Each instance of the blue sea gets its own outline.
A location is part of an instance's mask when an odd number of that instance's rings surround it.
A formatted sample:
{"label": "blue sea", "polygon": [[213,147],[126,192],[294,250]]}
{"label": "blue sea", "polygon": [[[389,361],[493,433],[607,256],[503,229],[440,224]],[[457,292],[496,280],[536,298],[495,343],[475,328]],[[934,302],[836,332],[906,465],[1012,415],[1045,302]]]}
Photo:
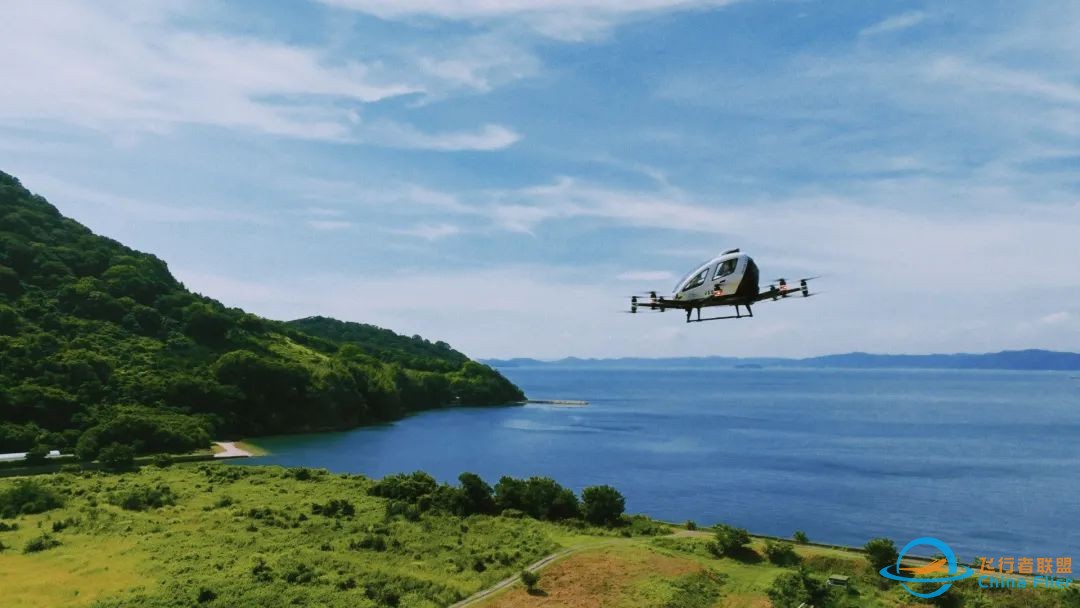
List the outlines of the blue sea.
{"label": "blue sea", "polygon": [[340,433],[270,438],[258,442],[273,453],[248,462],[311,466],[375,476],[421,469],[449,482],[463,471],[476,472],[493,484],[501,476],[547,475],[575,489],[609,483],[624,493],[629,510],[672,521],[726,522],[758,533],[785,536],[802,529],[816,541],[858,545],[875,536],[892,537],[898,545],[927,534],[945,540],[964,561],[978,556],[1080,556],[1080,474],[1080,380],[1075,373],[975,371],[686,368],[672,369],[580,369],[537,366],[501,370],[532,398],[588,400],[587,407],[536,405],[489,408],[456,408],[425,412],[388,425]]}

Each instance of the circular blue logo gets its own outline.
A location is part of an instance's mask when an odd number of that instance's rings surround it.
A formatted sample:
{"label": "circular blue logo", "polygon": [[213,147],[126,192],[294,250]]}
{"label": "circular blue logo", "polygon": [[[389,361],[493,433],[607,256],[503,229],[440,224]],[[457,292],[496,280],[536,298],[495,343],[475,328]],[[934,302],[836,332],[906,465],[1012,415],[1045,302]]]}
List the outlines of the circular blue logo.
{"label": "circular blue logo", "polygon": [[[880,574],[889,579],[899,581],[908,592],[917,597],[928,599],[942,595],[951,587],[952,583],[972,576],[973,572],[969,567],[958,567],[956,556],[950,547],[941,540],[931,537],[922,537],[909,542],[899,553],[896,564],[884,567],[880,570]],[[945,557],[923,566],[913,567],[903,567],[901,564],[906,554],[912,549],[920,546],[932,546]],[[929,593],[921,593],[913,590],[907,583],[943,583],[938,589]],[[919,574],[942,574],[943,576],[920,577]],[[900,572],[906,572],[911,574],[906,576]]]}

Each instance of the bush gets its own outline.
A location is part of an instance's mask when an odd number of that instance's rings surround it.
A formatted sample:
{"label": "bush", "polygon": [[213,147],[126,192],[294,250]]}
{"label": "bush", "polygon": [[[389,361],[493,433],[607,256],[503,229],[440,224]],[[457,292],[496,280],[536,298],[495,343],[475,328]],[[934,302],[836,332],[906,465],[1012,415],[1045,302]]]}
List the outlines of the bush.
{"label": "bush", "polygon": [[38,445],[27,451],[25,457],[25,461],[29,464],[35,465],[44,464],[47,460],[50,449],[46,446]]}
{"label": "bush", "polygon": [[31,514],[40,513],[63,506],[63,500],[52,490],[35,481],[25,479],[16,482],[14,486],[0,493],[0,516],[11,518],[21,514]]}
{"label": "bush", "polygon": [[316,503],[312,505],[312,513],[329,517],[337,517],[341,516],[348,517],[352,517],[355,513],[355,506],[350,502],[343,499],[332,499],[324,505]]}
{"label": "bush", "polygon": [[608,485],[587,487],[583,490],[581,509],[585,519],[592,524],[611,526],[618,522],[625,509],[625,498],[614,488]]}
{"label": "bush", "polygon": [[538,573],[528,570],[524,570],[520,573],[519,578],[522,583],[530,593],[534,591],[535,587],[539,581],[540,577]]}
{"label": "bush", "polygon": [[899,556],[895,544],[891,539],[880,537],[869,541],[864,545],[864,549],[867,559],[876,572],[881,570],[881,569],[896,563]]}
{"label": "bush", "polygon": [[167,468],[173,464],[173,459],[170,455],[166,454],[156,454],[152,459],[152,464],[159,468]]}
{"label": "bush", "polygon": [[494,500],[492,487],[477,475],[473,473],[465,472],[460,475],[458,479],[461,485],[461,514],[465,515],[478,514],[492,514],[496,512],[496,505]]}
{"label": "bush", "polygon": [[430,475],[422,471],[417,471],[410,474],[398,474],[386,476],[371,486],[368,493],[373,496],[405,501],[414,504],[418,503],[421,497],[433,495],[438,487],[436,480]]}
{"label": "bush", "polygon": [[766,558],[772,563],[781,566],[788,566],[796,564],[801,560],[795,552],[793,546],[789,543],[769,540],[765,542],[764,551]]}
{"label": "bush", "polygon": [[175,504],[175,496],[169,486],[162,484],[155,487],[141,486],[129,489],[123,492],[113,494],[110,498],[110,502],[126,510],[141,511]]}
{"label": "bush", "polygon": [[828,596],[828,589],[823,583],[813,578],[805,570],[801,570],[782,573],[775,579],[766,593],[775,608],[797,608],[803,604],[819,606]]}
{"label": "bush", "polygon": [[697,530],[698,526],[694,520],[687,520],[684,525],[686,530],[693,531]]}
{"label": "bush", "polygon": [[801,544],[805,544],[809,543],[809,539],[806,533],[801,530],[797,530],[793,535],[793,539],[796,543]]}
{"label": "bush", "polygon": [[54,548],[62,544],[47,533],[29,540],[23,549],[23,553],[28,554],[39,552]]}
{"label": "bush", "polygon": [[101,448],[98,458],[105,467],[110,470],[116,471],[128,469],[132,467],[134,463],[135,450],[131,446],[118,443],[114,443],[102,449]]}
{"label": "bush", "polygon": [[552,479],[547,477],[531,477],[525,481],[503,476],[496,485],[494,491],[496,505],[499,510],[516,509],[524,512],[535,519],[558,520],[577,517],[579,513],[578,499],[571,490],[564,488]]}
{"label": "bush", "polygon": [[729,556],[741,549],[750,543],[750,537],[747,530],[724,524],[718,524],[715,528],[715,536],[714,541],[710,546],[711,551],[718,556]]}

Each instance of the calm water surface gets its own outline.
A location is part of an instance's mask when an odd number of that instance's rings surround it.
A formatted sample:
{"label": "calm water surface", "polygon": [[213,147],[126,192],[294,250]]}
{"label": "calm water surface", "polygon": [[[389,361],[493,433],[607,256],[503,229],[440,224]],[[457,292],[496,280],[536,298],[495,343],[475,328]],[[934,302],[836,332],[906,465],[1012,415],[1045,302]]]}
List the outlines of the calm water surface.
{"label": "calm water surface", "polygon": [[261,441],[273,454],[247,461],[253,464],[305,465],[374,476],[421,469],[450,482],[462,471],[475,471],[493,484],[501,475],[548,475],[577,490],[589,485],[612,484],[626,494],[629,510],[668,520],[733,523],[756,532],[786,536],[801,528],[814,540],[857,545],[876,535],[890,536],[900,544],[930,534],[948,542],[960,556],[1080,556],[1080,475],[1080,379],[1069,373],[1040,372],[727,369],[562,369],[546,367],[502,370],[532,398],[586,399],[591,405],[577,408],[542,405],[494,408],[459,408],[422,413],[393,424],[341,433],[272,438]]}

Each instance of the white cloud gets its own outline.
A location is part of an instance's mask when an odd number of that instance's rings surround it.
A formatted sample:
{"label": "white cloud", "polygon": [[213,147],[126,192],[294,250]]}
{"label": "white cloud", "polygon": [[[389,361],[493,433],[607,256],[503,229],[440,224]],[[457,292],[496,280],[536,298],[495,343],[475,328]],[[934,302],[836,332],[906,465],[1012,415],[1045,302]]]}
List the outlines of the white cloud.
{"label": "white cloud", "polygon": [[308,220],[304,223],[310,228],[320,231],[335,231],[342,230],[352,227],[352,222],[341,220]]}
{"label": "white cloud", "polygon": [[480,20],[521,21],[543,35],[562,40],[578,41],[606,34],[613,27],[626,20],[640,16],[663,12],[708,9],[730,4],[736,0],[321,0],[326,4],[363,12],[387,19],[405,19],[425,17],[453,20],[476,21]]}
{"label": "white cloud", "polygon": [[[1034,202],[1026,193],[975,188],[963,183],[882,180],[864,185],[863,189],[844,196],[814,193],[761,201],[700,201],[681,191],[644,192],[613,189],[564,178],[551,185],[494,193],[489,217],[505,230],[534,233],[542,223],[592,218],[617,224],[716,235],[717,249],[729,242],[804,261],[806,271],[835,272],[859,281],[869,281],[880,289],[948,292],[957,288],[958,281],[993,282],[998,290],[1041,289],[1064,281],[1080,285],[1080,268],[1075,263],[1075,235],[1080,223],[1080,205],[1041,203],[1038,213],[1031,213]],[[932,186],[941,200],[954,200],[954,209],[909,209],[910,200],[933,200],[926,188]],[[980,209],[977,215],[967,211],[972,205]],[[994,277],[1010,276],[1005,285]],[[712,250],[688,257],[713,254]]]}
{"label": "white cloud", "polygon": [[1038,323],[1045,325],[1060,325],[1068,322],[1072,317],[1069,312],[1061,311],[1046,315],[1038,319]]}
{"label": "white cloud", "polygon": [[[19,176],[23,184],[42,195],[55,205],[62,207],[67,216],[99,215],[102,209],[109,215],[121,215],[128,219],[159,223],[232,222],[265,225],[273,222],[265,215],[232,210],[221,207],[211,207],[174,201],[162,202],[131,198],[40,174],[23,173]],[[87,213],[87,208],[92,208],[99,213]]]}
{"label": "white cloud", "polygon": [[445,151],[459,150],[488,151],[503,149],[512,145],[521,139],[520,135],[511,129],[502,125],[488,124],[476,130],[468,131],[447,131],[431,133],[421,131],[410,125],[385,121],[370,125],[363,129],[363,137],[365,141],[391,147],[422,149]]}
{"label": "white cloud", "polygon": [[646,281],[669,281],[675,279],[675,274],[669,271],[629,271],[618,274],[616,278],[623,281],[633,281],[637,282]]}
{"label": "white cloud", "polygon": [[393,233],[405,236],[415,237],[430,241],[434,241],[443,238],[459,234],[463,231],[457,225],[445,224],[423,224],[412,228],[391,230]]}
{"label": "white cloud", "polygon": [[238,34],[226,34],[184,23],[197,20],[193,5],[182,3],[135,3],[119,0],[91,3],[68,0],[22,0],[4,8],[8,25],[0,38],[0,69],[15,86],[0,87],[0,120],[59,122],[106,132],[118,142],[131,141],[136,134],[169,132],[182,125],[207,125],[278,136],[438,150],[499,150],[521,138],[509,127],[490,124],[458,131],[427,133],[408,125],[385,120],[367,123],[357,110],[367,104],[411,94],[426,94],[427,83],[440,89],[463,87],[487,91],[497,82],[529,73],[528,57],[508,59],[479,43],[470,60],[468,54],[409,69],[342,57],[324,49]]}
{"label": "white cloud", "polygon": [[924,22],[929,16],[926,12],[920,11],[913,11],[892,16],[870,26],[860,31],[860,36],[866,37],[889,33],[911,28]]}

